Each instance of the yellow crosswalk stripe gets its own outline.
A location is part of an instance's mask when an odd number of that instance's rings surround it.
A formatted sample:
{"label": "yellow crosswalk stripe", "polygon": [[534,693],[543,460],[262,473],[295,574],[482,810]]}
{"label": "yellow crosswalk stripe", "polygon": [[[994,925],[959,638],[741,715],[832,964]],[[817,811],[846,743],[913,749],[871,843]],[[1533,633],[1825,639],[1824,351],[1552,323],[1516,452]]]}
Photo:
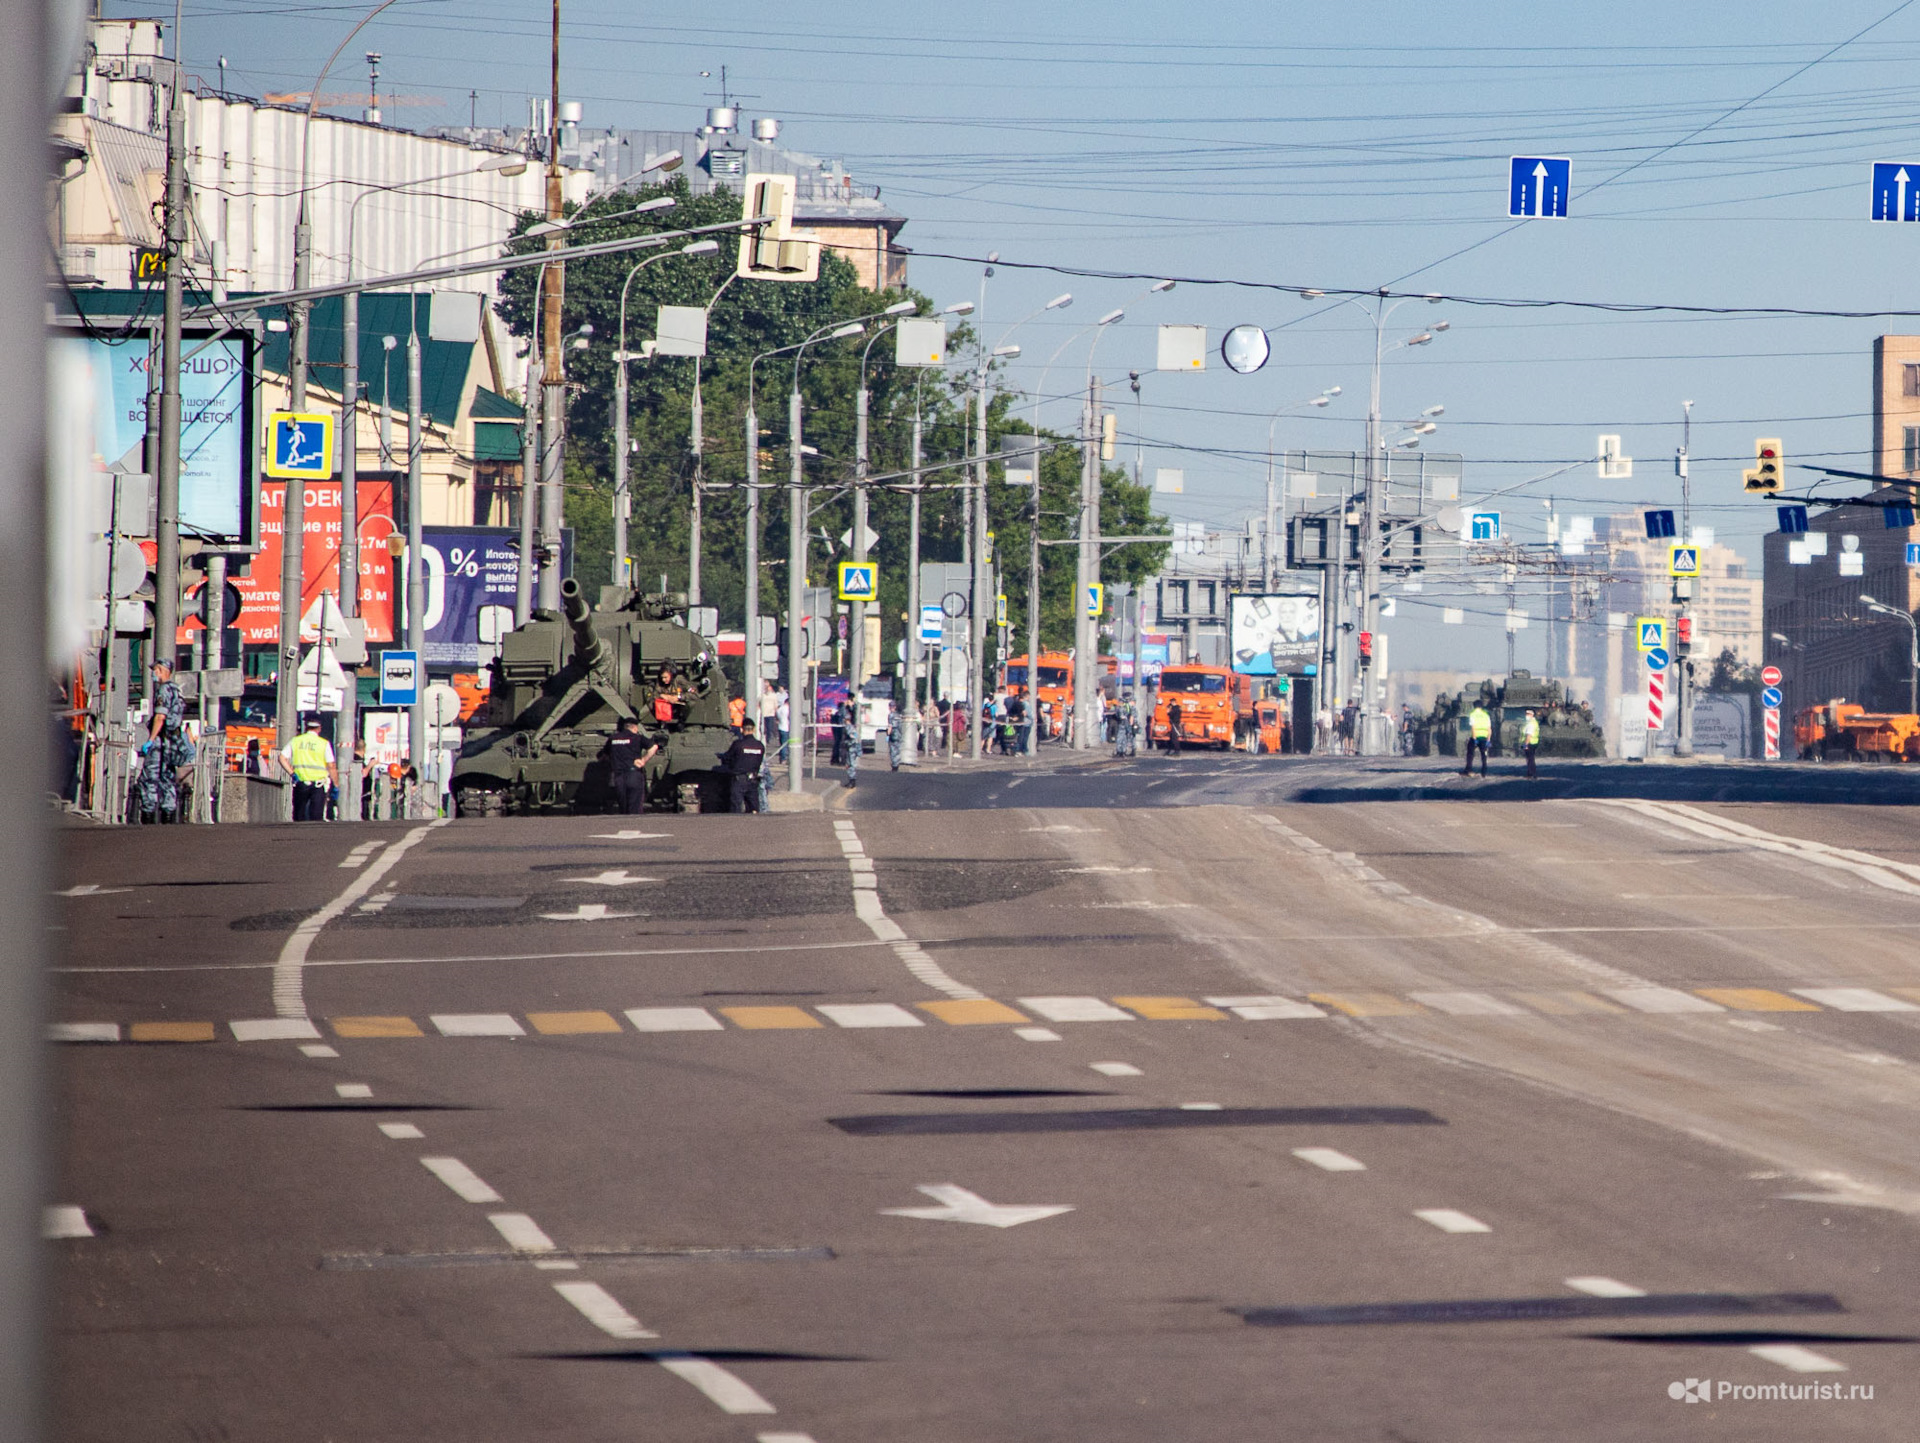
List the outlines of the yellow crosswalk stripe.
{"label": "yellow crosswalk stripe", "polygon": [[352,1016],[329,1019],[337,1036],[345,1038],[399,1038],[424,1036],[423,1031],[411,1018],[403,1016]]}
{"label": "yellow crosswalk stripe", "polygon": [[797,1006],[738,1006],[718,1009],[722,1015],[733,1021],[738,1027],[749,1030],[796,1029],[822,1028],[824,1024]]}
{"label": "yellow crosswalk stripe", "polygon": [[1201,1004],[1190,998],[1174,996],[1120,996],[1112,999],[1115,1004],[1135,1012],[1149,1020],[1224,1020],[1227,1014],[1216,1008]]}
{"label": "yellow crosswalk stripe", "polygon": [[1309,1000],[1357,1017],[1418,1015],[1425,1011],[1419,1005],[1392,994],[1379,992],[1335,993],[1309,993]]}
{"label": "yellow crosswalk stripe", "polygon": [[167,1042],[186,1043],[209,1042],[215,1040],[215,1028],[212,1022],[181,1021],[177,1022],[136,1022],[129,1027],[128,1036],[130,1041],[156,1043]]}
{"label": "yellow crosswalk stripe", "polygon": [[1817,1012],[1822,1010],[1819,1006],[1771,989],[1759,988],[1704,988],[1695,990],[1696,994],[1706,999],[1736,1010],[1765,1012]]}
{"label": "yellow crosswalk stripe", "polygon": [[561,1012],[536,1012],[527,1014],[527,1020],[538,1033],[553,1035],[621,1033],[622,1029],[617,1021],[606,1011],[590,1010]]}
{"label": "yellow crosswalk stripe", "polygon": [[983,998],[924,1002],[916,1004],[919,1009],[950,1025],[1007,1024],[1025,1023],[1029,1020],[1026,1015],[1014,1008],[996,1000]]}

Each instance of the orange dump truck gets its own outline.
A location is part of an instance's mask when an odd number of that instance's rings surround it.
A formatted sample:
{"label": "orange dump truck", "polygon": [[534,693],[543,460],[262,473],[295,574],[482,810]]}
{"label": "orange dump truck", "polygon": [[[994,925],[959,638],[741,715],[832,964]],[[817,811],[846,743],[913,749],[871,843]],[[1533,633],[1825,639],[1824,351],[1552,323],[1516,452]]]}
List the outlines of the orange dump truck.
{"label": "orange dump truck", "polygon": [[[1064,733],[1066,713],[1073,700],[1073,659],[1067,652],[1041,651],[1038,669],[1038,691],[1043,724],[1042,737],[1057,738]],[[1005,668],[1004,685],[1009,695],[1029,697],[1027,655],[1010,658]]]}
{"label": "orange dump truck", "polygon": [[[1167,666],[1161,673],[1148,740],[1171,749],[1188,745],[1232,749],[1253,723],[1254,709],[1249,678],[1223,668],[1199,665]],[[1178,735],[1174,730],[1175,708],[1178,712]]]}
{"label": "orange dump truck", "polygon": [[1861,706],[1838,699],[1802,710],[1794,720],[1794,740],[1801,759],[1844,757],[1901,761],[1920,761],[1920,715],[1892,713],[1869,713]]}
{"label": "orange dump truck", "polygon": [[1290,725],[1289,702],[1287,698],[1267,697],[1255,702],[1251,722],[1246,726],[1244,744],[1246,749],[1256,754],[1278,754],[1286,750]]}

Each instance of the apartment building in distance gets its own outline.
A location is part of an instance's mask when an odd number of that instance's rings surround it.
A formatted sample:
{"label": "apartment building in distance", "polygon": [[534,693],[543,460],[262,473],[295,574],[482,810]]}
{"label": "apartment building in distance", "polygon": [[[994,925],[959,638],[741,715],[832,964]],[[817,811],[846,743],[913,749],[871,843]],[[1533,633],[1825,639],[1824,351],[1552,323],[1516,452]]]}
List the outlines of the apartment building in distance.
{"label": "apartment building in distance", "polygon": [[1804,537],[1774,531],[1765,538],[1765,656],[1783,672],[1783,704],[1789,715],[1803,707],[1842,698],[1873,710],[1906,711],[1911,663],[1911,633],[1899,619],[1872,614],[1861,602],[1863,595],[1910,613],[1920,606],[1920,569],[1909,564],[1909,547],[1920,541],[1920,528],[1911,524],[1913,497],[1920,488],[1920,335],[1876,337],[1872,355],[1872,429],[1869,451],[1877,481],[1832,488],[1837,495],[1851,488],[1854,503],[1813,511]]}

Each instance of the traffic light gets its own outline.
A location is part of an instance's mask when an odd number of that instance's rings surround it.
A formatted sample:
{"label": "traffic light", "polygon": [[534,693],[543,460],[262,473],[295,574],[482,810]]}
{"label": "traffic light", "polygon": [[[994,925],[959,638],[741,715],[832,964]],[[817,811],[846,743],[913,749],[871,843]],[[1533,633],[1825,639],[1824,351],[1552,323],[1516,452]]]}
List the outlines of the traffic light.
{"label": "traffic light", "polygon": [[1117,414],[1111,411],[1103,413],[1101,430],[1100,455],[1102,461],[1111,461],[1115,459],[1117,440]]}
{"label": "traffic light", "polygon": [[1360,664],[1363,668],[1370,666],[1373,658],[1373,633],[1369,631],[1359,631],[1358,636],[1358,655]]}
{"label": "traffic light", "polygon": [[1743,471],[1744,490],[1749,493],[1766,494],[1777,492],[1782,488],[1784,480],[1784,461],[1781,441],[1777,438],[1760,438],[1755,441],[1756,467]]}
{"label": "traffic light", "polygon": [[796,180],[791,175],[751,174],[745,177],[743,217],[770,216],[771,221],[741,234],[736,273],[741,277],[766,280],[810,282],[818,278],[821,244],[817,235],[792,230]]}
{"label": "traffic light", "polygon": [[1692,618],[1685,616],[1676,617],[1675,628],[1676,650],[1683,653],[1690,650],[1693,641],[1692,630]]}

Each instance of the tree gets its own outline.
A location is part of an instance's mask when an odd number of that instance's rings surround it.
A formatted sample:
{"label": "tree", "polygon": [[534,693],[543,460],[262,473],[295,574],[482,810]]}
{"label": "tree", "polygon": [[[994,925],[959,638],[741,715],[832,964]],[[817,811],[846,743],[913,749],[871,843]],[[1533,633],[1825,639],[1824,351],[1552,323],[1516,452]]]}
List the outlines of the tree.
{"label": "tree", "polygon": [[1762,688],[1758,666],[1742,663],[1732,648],[1727,647],[1715,658],[1707,688],[1709,692],[1747,693],[1757,695]]}

